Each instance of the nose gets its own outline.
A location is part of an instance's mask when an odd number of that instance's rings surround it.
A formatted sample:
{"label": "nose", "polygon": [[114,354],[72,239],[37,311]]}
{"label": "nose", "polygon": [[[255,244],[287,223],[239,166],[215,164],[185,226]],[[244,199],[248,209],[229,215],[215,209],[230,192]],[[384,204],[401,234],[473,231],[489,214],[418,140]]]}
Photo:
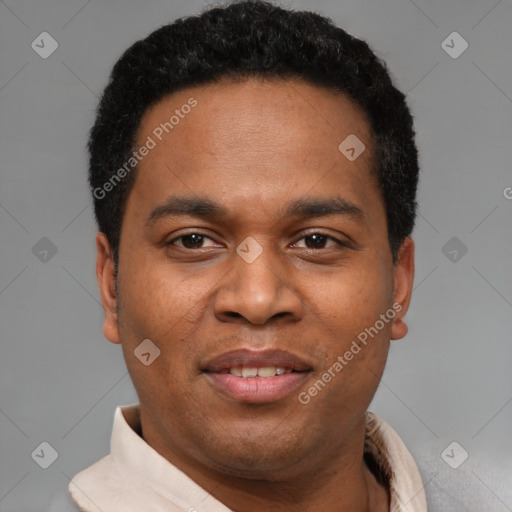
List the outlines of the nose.
{"label": "nose", "polygon": [[220,321],[227,322],[250,323],[256,325],[264,325],[272,320],[283,317],[290,321],[297,322],[302,318],[304,306],[294,287],[291,277],[294,273],[287,270],[284,262],[279,262],[277,257],[268,246],[262,252],[257,259],[249,263],[237,253],[233,254],[232,268],[220,283],[214,297],[214,314]]}

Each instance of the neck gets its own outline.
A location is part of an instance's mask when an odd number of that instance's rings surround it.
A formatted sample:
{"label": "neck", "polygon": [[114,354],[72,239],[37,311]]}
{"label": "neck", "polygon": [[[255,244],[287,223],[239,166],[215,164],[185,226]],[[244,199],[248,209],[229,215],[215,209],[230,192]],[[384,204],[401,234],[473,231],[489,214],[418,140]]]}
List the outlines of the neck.
{"label": "neck", "polygon": [[208,490],[213,497],[235,512],[266,512],[270,509],[274,512],[294,512],[299,509],[303,512],[315,512],[322,510],[361,512],[389,512],[389,498],[387,490],[379,483],[366,465],[363,458],[365,426],[363,423],[354,436],[349,437],[343,445],[337,447],[336,451],[326,449],[320,456],[314,455],[315,461],[310,460],[301,468],[296,467],[274,473],[244,478],[216,469],[212,469],[193,460],[176,447],[161,443],[159,438],[143,425],[144,438],[147,443],[204,489]]}
{"label": "neck", "polygon": [[212,482],[216,487],[212,493],[217,499],[235,512],[244,512],[248,510],[252,512],[266,512],[270,510],[277,512],[294,512],[298,509],[302,512],[316,512],[320,510],[363,512],[389,512],[389,499],[386,489],[379,484],[363,461],[358,468],[352,468],[349,473],[343,469],[326,469],[317,473],[287,481],[279,481],[259,480],[254,481],[227,479],[220,481]]}

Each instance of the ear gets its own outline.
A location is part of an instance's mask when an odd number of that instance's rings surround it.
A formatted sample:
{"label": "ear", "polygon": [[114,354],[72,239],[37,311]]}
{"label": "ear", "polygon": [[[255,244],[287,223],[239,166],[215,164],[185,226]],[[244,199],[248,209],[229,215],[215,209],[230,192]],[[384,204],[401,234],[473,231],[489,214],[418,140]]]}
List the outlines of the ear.
{"label": "ear", "polygon": [[394,273],[394,304],[398,304],[395,309],[396,313],[391,330],[391,340],[404,338],[408,331],[404,318],[408,310],[412,294],[414,275],[414,242],[411,237],[406,237],[400,247]]}
{"label": "ear", "polygon": [[105,316],[103,327],[104,336],[112,343],[120,343],[117,309],[117,298],[115,288],[114,263],[112,251],[105,233],[99,232],[96,236],[97,257],[96,264],[96,274],[100,291],[101,298]]}

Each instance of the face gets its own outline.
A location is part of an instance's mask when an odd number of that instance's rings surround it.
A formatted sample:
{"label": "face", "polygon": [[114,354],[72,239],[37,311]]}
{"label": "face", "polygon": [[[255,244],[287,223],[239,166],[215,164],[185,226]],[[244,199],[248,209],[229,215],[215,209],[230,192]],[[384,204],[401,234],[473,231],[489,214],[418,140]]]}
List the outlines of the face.
{"label": "face", "polygon": [[[137,133],[137,146],[153,146],[139,162],[135,183],[126,205],[119,251],[119,296],[115,296],[111,252],[103,233],[97,236],[97,271],[105,312],[104,335],[113,343],[122,343],[125,360],[140,401],[143,434],[148,443],[171,460],[247,478],[275,478],[312,469],[361,445],[365,412],[374,394],[386,362],[390,340],[405,336],[407,329],[402,319],[408,307],[413,279],[413,242],[408,238],[402,246],[399,262],[394,269],[387,236],[385,208],[372,168],[372,135],[363,112],[345,96],[297,81],[263,81],[251,79],[240,83],[227,81],[190,88],[166,97],[146,112]],[[337,148],[352,133],[366,146],[360,157],[350,159]],[[153,345],[144,345],[142,361],[135,355],[142,340],[149,340],[161,351],[156,359]]]}

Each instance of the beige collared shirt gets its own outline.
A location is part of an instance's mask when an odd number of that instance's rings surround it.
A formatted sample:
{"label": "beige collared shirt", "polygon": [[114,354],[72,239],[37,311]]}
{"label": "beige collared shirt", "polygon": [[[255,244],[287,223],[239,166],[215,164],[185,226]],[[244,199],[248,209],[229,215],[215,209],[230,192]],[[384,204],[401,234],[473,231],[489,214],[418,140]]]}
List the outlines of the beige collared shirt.
{"label": "beige collared shirt", "polygon": [[[69,500],[67,507],[61,502],[53,505],[51,510],[57,512],[79,511],[88,512],[232,512],[152,448],[137,434],[140,430],[139,404],[116,408],[111,443],[111,453],[77,474],[70,482],[68,489],[73,501]],[[391,498],[390,512],[427,512],[426,499],[421,476],[411,455],[394,430],[383,419],[368,411],[365,447],[365,458],[371,469],[380,475],[379,479],[388,487]]]}

